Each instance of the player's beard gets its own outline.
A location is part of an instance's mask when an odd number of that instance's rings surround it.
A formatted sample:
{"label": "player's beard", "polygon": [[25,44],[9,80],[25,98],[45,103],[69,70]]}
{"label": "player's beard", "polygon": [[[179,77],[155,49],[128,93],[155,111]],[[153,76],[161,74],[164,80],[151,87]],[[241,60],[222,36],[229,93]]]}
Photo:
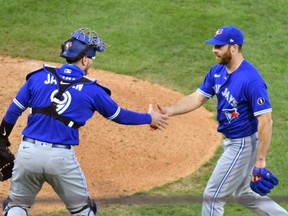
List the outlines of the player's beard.
{"label": "player's beard", "polygon": [[223,64],[226,65],[231,61],[232,57],[232,55],[230,51],[230,46],[228,46],[228,50],[224,53],[223,54],[219,59],[219,64]]}

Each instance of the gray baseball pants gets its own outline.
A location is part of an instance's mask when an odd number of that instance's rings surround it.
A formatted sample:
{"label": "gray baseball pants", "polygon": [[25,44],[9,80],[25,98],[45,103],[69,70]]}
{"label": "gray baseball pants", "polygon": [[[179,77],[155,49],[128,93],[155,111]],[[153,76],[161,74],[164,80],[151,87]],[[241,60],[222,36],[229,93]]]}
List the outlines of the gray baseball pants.
{"label": "gray baseball pants", "polygon": [[[13,215],[12,212],[13,206],[18,206],[25,210],[28,214],[32,205],[34,204],[36,196],[46,181],[51,186],[65,204],[67,209],[71,212],[76,212],[80,210],[85,206],[87,206],[89,198],[85,177],[76,158],[73,147],[70,149],[52,148],[52,144],[35,141],[37,142],[35,144],[24,141],[22,141],[19,147],[11,180],[11,184],[9,194],[9,201],[8,205],[11,209],[11,214],[9,210],[8,215]],[[25,211],[22,216],[26,216]],[[17,216],[21,216],[18,213]]]}
{"label": "gray baseball pants", "polygon": [[224,151],[222,155],[219,159],[213,172],[208,182],[203,195],[202,216],[224,216],[224,206],[229,196],[232,195],[238,203],[248,208],[260,216],[288,216],[288,212],[267,196],[261,196],[257,194],[250,189],[250,181],[253,168],[255,164],[258,147],[258,135],[256,133],[250,136],[237,139],[225,139],[223,142]]}

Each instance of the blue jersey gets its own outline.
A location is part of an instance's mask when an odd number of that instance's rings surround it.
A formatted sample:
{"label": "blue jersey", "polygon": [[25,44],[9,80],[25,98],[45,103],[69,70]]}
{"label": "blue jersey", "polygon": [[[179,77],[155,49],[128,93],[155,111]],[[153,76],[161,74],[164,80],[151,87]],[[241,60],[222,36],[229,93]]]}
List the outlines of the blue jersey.
{"label": "blue jersey", "polygon": [[269,100],[266,83],[254,66],[245,59],[234,73],[228,74],[225,65],[218,64],[212,67],[205,77],[204,81],[198,89],[197,91],[209,98],[212,98],[215,94],[218,100],[217,109],[217,121],[219,122],[218,131],[222,133],[229,138],[238,138],[248,136],[256,132],[257,132],[258,122],[256,116],[264,113],[271,112],[272,108]]}
{"label": "blue jersey", "polygon": [[[109,120],[115,121],[120,124],[133,125],[146,124],[150,124],[152,120],[151,115],[147,113],[140,113],[121,108],[110,96],[110,90],[99,84],[93,78],[89,83],[77,83],[69,87],[64,93],[56,109],[59,114],[72,120],[81,126],[85,125],[86,121],[93,116],[94,112],[96,111]],[[58,91],[58,81],[53,74],[44,68],[33,72],[27,76],[25,84],[21,88],[11,104],[4,118],[5,121],[11,124],[15,124],[19,116],[28,108],[42,108],[50,105],[53,98]],[[22,132],[24,136],[47,142],[75,145],[79,145],[79,135],[78,128],[72,128],[67,126],[62,122],[55,119],[51,116],[45,114],[37,113],[28,115],[28,121],[27,125]],[[86,74],[83,70],[77,66],[72,64],[65,64],[60,68],[55,69],[62,79],[68,82],[82,78]]]}

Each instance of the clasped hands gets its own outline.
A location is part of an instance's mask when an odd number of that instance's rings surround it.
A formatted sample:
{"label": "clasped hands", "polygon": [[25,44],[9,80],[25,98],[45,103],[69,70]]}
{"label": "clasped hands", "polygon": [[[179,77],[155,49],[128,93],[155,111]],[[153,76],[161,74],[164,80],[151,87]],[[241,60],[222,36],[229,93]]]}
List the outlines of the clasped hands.
{"label": "clasped hands", "polygon": [[166,128],[168,124],[167,119],[168,121],[168,116],[169,116],[167,112],[162,108],[158,105],[157,106],[160,112],[154,111],[153,106],[154,105],[150,104],[149,105],[148,113],[151,115],[152,121],[150,124],[150,126],[151,130],[155,130],[159,129],[161,130]]}

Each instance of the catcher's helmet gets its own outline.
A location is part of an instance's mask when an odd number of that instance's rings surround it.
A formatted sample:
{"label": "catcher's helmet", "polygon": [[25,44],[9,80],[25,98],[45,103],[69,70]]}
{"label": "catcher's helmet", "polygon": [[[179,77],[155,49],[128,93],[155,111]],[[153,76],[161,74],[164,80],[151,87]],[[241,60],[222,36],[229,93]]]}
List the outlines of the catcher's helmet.
{"label": "catcher's helmet", "polygon": [[76,60],[75,61],[80,59],[84,56],[91,57],[96,57],[96,51],[101,52],[103,52],[107,46],[100,38],[95,31],[93,31],[87,28],[80,28],[73,33],[71,38],[64,42],[61,47],[62,52],[61,52],[60,56],[67,59],[74,60]]}

